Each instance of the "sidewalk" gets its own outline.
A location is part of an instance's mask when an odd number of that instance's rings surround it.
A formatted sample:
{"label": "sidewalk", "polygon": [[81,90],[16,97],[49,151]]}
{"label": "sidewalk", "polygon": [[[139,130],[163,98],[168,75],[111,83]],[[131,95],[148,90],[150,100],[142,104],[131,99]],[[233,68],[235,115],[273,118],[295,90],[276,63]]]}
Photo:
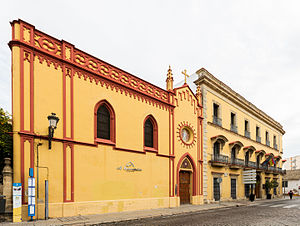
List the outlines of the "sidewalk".
{"label": "sidewalk", "polygon": [[[127,221],[145,218],[149,218],[165,216],[169,216],[188,213],[213,209],[226,208],[249,205],[251,202],[247,200],[237,200],[239,201],[223,202],[210,204],[198,205],[183,205],[179,207],[144,210],[136,211],[121,212],[102,214],[95,215],[75,216],[71,217],[57,218],[46,220],[37,220],[32,222],[12,223],[2,223],[1,225],[47,225],[90,225],[110,223],[115,223],[123,221]],[[257,200],[257,202],[263,202],[268,200]]]}

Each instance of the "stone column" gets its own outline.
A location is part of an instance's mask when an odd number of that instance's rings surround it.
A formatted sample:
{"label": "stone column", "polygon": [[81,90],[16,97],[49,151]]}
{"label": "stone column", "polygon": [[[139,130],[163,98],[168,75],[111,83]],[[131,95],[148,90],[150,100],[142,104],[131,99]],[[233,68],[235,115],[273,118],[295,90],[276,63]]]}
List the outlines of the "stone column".
{"label": "stone column", "polygon": [[5,196],[6,202],[6,212],[11,212],[12,210],[12,175],[13,173],[11,165],[11,159],[9,158],[4,158],[4,161],[5,165],[2,172],[3,176],[3,195]]}

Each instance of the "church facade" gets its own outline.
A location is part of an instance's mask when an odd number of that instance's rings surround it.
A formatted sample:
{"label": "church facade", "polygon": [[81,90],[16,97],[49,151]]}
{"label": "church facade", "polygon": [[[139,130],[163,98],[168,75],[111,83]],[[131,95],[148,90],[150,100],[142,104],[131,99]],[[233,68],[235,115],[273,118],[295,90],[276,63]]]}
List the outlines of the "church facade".
{"label": "church facade", "polygon": [[[180,87],[174,88],[171,67],[166,73],[166,89],[162,89],[127,72],[78,49],[68,42],[54,38],[38,30],[32,25],[20,20],[12,21],[12,39],[9,44],[12,54],[12,100],[14,153],[13,158],[13,183],[22,183],[22,209],[19,216],[15,216],[15,221],[28,220],[28,207],[29,199],[28,188],[29,168],[33,169],[33,175],[36,179],[35,198],[36,213],[34,218],[43,219],[45,212],[45,180],[49,185],[49,217],[59,217],[169,207],[175,207],[185,203],[200,204],[204,202],[203,198],[202,109],[200,88],[195,95],[186,83]],[[47,120],[53,118],[59,120],[56,126]]]}

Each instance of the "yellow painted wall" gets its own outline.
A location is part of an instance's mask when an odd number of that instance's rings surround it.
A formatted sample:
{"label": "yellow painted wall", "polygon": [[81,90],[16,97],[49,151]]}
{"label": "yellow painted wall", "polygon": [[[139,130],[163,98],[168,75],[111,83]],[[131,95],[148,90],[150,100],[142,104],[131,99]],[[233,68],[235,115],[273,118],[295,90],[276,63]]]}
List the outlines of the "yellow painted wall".
{"label": "yellow painted wall", "polygon": [[[231,147],[229,146],[229,142],[240,141],[245,147],[250,146],[254,146],[256,150],[263,150],[267,153],[272,153],[277,156],[282,154],[282,137],[281,133],[271,126],[252,115],[252,114],[233,103],[223,96],[217,93],[210,88],[206,87],[207,92],[205,93],[206,103],[207,129],[206,137],[207,139],[207,161],[209,162],[213,153],[213,143],[210,138],[219,135],[224,135],[228,140],[228,141],[221,150],[220,154],[231,157]],[[237,178],[237,198],[241,199],[245,198],[245,192],[244,185],[242,182],[242,169],[230,169],[228,166],[224,167],[212,167],[210,163],[208,163],[207,172],[208,177],[207,198],[209,200],[213,200],[213,177],[221,177],[223,180],[220,185],[221,191],[221,200],[231,200],[231,189],[230,182],[231,177]],[[220,110],[220,114],[219,116],[222,120],[222,126],[225,130],[218,126],[213,125],[213,103],[218,103]],[[270,181],[274,178],[278,178],[279,186],[277,189],[278,194],[281,195],[281,181],[282,179],[281,175],[266,174],[262,171],[261,176],[263,185],[265,182],[265,177],[269,177]],[[231,112],[236,113],[236,122],[238,129],[238,135],[230,131],[231,116]],[[251,139],[246,138],[244,135],[244,121],[245,119],[249,121],[250,125],[250,135]],[[261,143],[256,142],[256,124],[261,128]],[[270,143],[271,148],[265,145],[265,130],[269,131]],[[277,140],[279,150],[273,149],[273,135],[276,135],[280,141]],[[242,147],[236,157],[245,160],[245,152]],[[256,158],[257,154],[253,153],[250,157],[249,161],[256,162]],[[266,195],[265,190],[261,189],[263,197]],[[266,160],[267,157],[262,157],[261,163]],[[281,160],[277,167],[282,167],[282,163]],[[238,174],[238,176],[232,175],[233,174]],[[273,190],[269,193],[273,193]]]}

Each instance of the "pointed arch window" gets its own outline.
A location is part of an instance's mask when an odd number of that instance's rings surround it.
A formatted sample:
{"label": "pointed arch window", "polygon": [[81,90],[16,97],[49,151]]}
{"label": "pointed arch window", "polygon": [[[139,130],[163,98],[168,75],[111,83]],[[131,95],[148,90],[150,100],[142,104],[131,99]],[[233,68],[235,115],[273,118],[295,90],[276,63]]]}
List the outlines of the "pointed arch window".
{"label": "pointed arch window", "polygon": [[158,137],[157,133],[158,133],[157,125],[156,121],[153,116],[149,115],[150,116],[147,116],[144,122],[144,149],[150,151],[157,151],[158,149]]}
{"label": "pointed arch window", "polygon": [[112,107],[107,101],[103,100],[99,102],[98,102],[96,106],[95,107],[95,138],[97,142],[104,143],[112,144],[115,143],[115,115],[114,111]]}

